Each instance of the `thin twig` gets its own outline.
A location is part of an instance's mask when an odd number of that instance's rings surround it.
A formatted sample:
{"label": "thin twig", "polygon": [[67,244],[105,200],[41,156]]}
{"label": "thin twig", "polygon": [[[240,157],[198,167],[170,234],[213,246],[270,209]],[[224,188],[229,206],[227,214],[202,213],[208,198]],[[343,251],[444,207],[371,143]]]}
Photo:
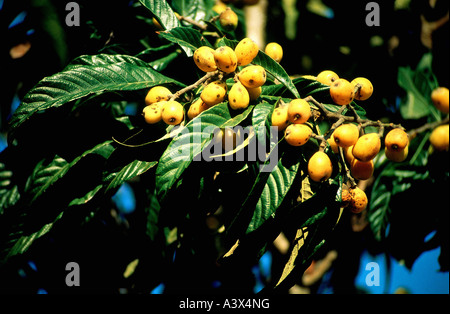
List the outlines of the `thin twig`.
{"label": "thin twig", "polygon": [[351,187],[351,188],[355,188],[357,185],[355,179],[352,177],[350,169],[349,169],[345,160],[345,157],[343,152],[343,148],[341,147],[339,147],[339,155],[341,159],[341,161],[344,166],[346,173],[346,175],[350,183]]}
{"label": "thin twig", "polygon": [[409,131],[407,132],[410,138],[411,139],[415,138],[418,134],[434,129],[439,126],[445,124],[449,123],[449,116],[446,117],[446,118],[440,121],[436,121],[431,123],[427,123],[420,127]]}
{"label": "thin twig", "polygon": [[195,26],[200,29],[200,30],[205,31],[207,30],[208,26],[204,24],[202,24],[189,17],[182,16],[178,19],[180,19],[180,21],[186,21],[186,22]]}
{"label": "thin twig", "polygon": [[218,75],[219,73],[219,71],[212,71],[214,72],[209,72],[193,84],[186,87],[178,91],[174,94],[171,96],[170,100],[174,100],[178,98],[185,93],[192,90],[196,88],[210,79]]}

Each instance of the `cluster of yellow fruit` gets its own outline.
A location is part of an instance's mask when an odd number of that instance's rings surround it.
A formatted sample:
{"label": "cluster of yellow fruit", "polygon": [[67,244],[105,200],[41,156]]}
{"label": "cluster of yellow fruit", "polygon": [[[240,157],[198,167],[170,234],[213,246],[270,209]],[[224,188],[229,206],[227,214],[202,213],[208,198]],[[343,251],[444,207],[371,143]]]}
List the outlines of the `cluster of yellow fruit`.
{"label": "cluster of yellow fruit", "polygon": [[[357,180],[366,180],[373,176],[374,170],[374,159],[378,154],[382,146],[380,135],[376,133],[361,134],[361,126],[354,123],[344,123],[336,128],[331,134],[327,141],[333,152],[339,154],[339,149],[342,148],[345,161],[349,167],[352,177]],[[279,131],[284,131],[286,142],[292,146],[304,146],[313,135],[312,127],[308,122],[312,115],[311,105],[304,99],[294,99],[288,104],[283,103],[272,113],[272,126],[277,126]],[[355,99],[366,100],[370,98],[373,93],[373,85],[368,79],[360,77],[350,82],[341,78],[335,73],[331,71],[322,71],[315,79],[322,83],[330,86],[330,93],[335,103],[343,106],[347,105]],[[385,138],[385,152],[388,159],[399,162],[406,160],[408,152],[409,138],[404,130],[397,128],[390,131]],[[329,179],[333,172],[333,166],[330,158],[323,150],[319,150],[308,160],[308,175],[311,180],[317,182],[323,182]],[[367,198],[365,192],[356,187],[345,190],[344,198],[348,198],[343,202],[350,207],[352,212],[359,213],[367,206]]]}
{"label": "cluster of yellow fruit", "polygon": [[354,100],[358,100],[363,101],[368,99],[372,96],[373,92],[373,86],[371,82],[367,78],[361,77],[356,78],[350,82],[344,78],[340,78],[335,72],[328,70],[320,72],[315,79],[325,85],[330,86],[330,94],[334,102],[338,105],[344,106],[350,104]]}
{"label": "cluster of yellow fruit", "polygon": [[[193,101],[187,113],[189,119],[193,119],[205,110],[228,99],[231,110],[242,110],[247,108],[251,101],[258,99],[262,91],[262,86],[266,83],[267,75],[265,69],[260,65],[250,65],[259,52],[257,44],[249,38],[243,38],[234,49],[228,46],[223,46],[216,49],[206,46],[199,47],[194,53],[193,59],[198,68],[206,73],[218,71],[224,75],[218,75],[216,80],[208,82],[201,92],[200,97]],[[184,119],[184,108],[180,103],[172,99],[172,92],[164,86],[157,86],[150,89],[145,99],[146,106],[142,113],[147,124],[155,124],[162,120],[169,125],[179,125]],[[269,43],[265,49],[266,53],[277,62],[281,61],[283,54],[282,47],[276,43]],[[226,77],[236,72],[235,81],[229,91],[226,81]],[[239,67],[243,67],[239,72]]]}
{"label": "cluster of yellow fruit", "polygon": [[[226,81],[222,75],[222,79],[218,79],[208,83],[201,93],[200,98],[195,101],[191,106],[188,113],[189,118],[193,119],[203,111],[219,103],[226,101],[227,97],[231,109],[236,110],[246,109],[249,105],[251,101],[258,99],[262,91],[262,86],[266,83],[267,75],[265,70],[262,66],[256,65],[250,65],[259,52],[259,48],[255,42],[249,38],[243,38],[234,49],[228,46],[223,46],[216,49],[206,46],[198,48],[194,53],[194,61],[198,68],[204,72],[211,72],[219,70],[226,75],[234,73],[238,71],[233,84],[229,91]],[[239,72],[239,66],[244,67]]]}
{"label": "cluster of yellow fruit", "polygon": [[145,98],[145,106],[142,112],[145,122],[149,124],[156,124],[162,120],[169,125],[179,125],[184,119],[184,109],[182,105],[178,102],[174,100],[171,100],[172,95],[171,91],[167,88],[163,86],[155,86],[150,89],[147,94]]}
{"label": "cluster of yellow fruit", "polygon": [[[267,77],[265,69],[258,65],[250,65],[260,50],[255,42],[248,38],[243,38],[234,49],[225,45],[216,49],[205,46],[198,48],[194,53],[194,61],[198,68],[204,72],[216,72],[205,81],[199,98],[193,101],[188,112],[188,118],[193,119],[203,111],[227,100],[231,109],[236,110],[246,109],[251,101],[259,98]],[[326,138],[326,142],[334,153],[342,155],[352,177],[357,180],[369,180],[374,174],[374,160],[382,148],[383,132],[365,134],[362,124],[346,122],[336,127]],[[275,108],[271,117],[272,126],[277,127],[279,131],[284,131],[284,139],[289,145],[297,147],[305,145],[313,135],[312,125],[308,122],[312,116],[311,106],[306,99],[293,99],[287,104],[281,101],[279,106]],[[145,99],[146,104],[143,113],[146,123],[153,124],[162,121],[170,125],[179,125],[184,119],[184,108],[180,103],[172,99],[173,95],[166,87],[157,86],[150,89]],[[351,82],[341,78],[333,71],[323,71],[316,77],[308,77],[330,86],[330,95],[336,104],[346,106],[355,100],[365,101],[373,95],[373,85],[368,79],[361,77],[355,79]],[[391,128],[384,138],[384,152],[387,159],[396,162],[404,162],[408,156],[410,140],[405,130],[399,127]],[[309,177],[314,182],[324,182],[332,176],[333,166],[330,158],[321,147],[309,160],[307,169]],[[366,208],[368,200],[364,191],[355,186],[343,190],[342,195],[343,204],[354,213],[360,213]],[[435,150],[442,151],[449,149],[449,124],[437,126],[430,136],[430,141]],[[442,112],[448,114],[449,110],[449,93],[447,88],[441,87],[432,92],[431,98],[436,107]],[[226,150],[234,149],[239,141],[240,135],[230,130],[221,130],[213,137],[218,141],[224,142],[224,138],[233,138]],[[278,63],[284,54],[281,46],[275,43],[269,43],[264,51]],[[234,82],[229,92],[226,78],[234,75]]]}
{"label": "cluster of yellow fruit", "polygon": [[[429,140],[433,148],[437,151],[449,151],[449,124],[444,124],[435,128],[432,133]],[[432,91],[431,99],[436,108],[441,112],[445,114],[449,114],[449,89],[445,87],[440,87]]]}

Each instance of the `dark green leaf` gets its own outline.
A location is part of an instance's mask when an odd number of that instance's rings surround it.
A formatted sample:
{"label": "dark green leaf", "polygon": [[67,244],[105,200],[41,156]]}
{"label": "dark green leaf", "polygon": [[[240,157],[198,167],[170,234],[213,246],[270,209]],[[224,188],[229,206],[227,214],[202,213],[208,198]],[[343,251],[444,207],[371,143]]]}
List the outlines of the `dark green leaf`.
{"label": "dark green leaf", "polygon": [[106,188],[105,192],[117,188],[126,181],[131,179],[144,173],[156,165],[158,163],[155,161],[149,161],[151,162],[145,161],[135,160],[121,169],[118,173],[112,173],[105,178],[105,182],[109,182]]}
{"label": "dark green leaf", "polygon": [[188,123],[185,128],[181,130],[165,151],[160,159],[156,172],[156,179],[157,193],[159,197],[164,198],[167,193],[177,181],[193,160],[195,156],[199,155],[202,151],[204,147],[210,143],[213,133],[217,128],[234,127],[244,120],[250,113],[254,106],[251,106],[242,113],[235,115],[231,112],[227,102],[215,106],[205,111],[199,116]]}
{"label": "dark green leaf", "polygon": [[[50,108],[56,108],[62,106],[71,102],[88,96],[97,95],[107,92],[113,92],[137,90],[149,88],[153,86],[171,83],[181,86],[184,85],[159,73],[152,69],[151,66],[134,57],[126,56],[121,56],[100,55],[93,57],[81,57],[71,66],[66,70],[43,79],[25,96],[22,103],[16,111],[11,119],[11,126],[8,140],[13,141],[16,130],[23,124],[31,120],[34,115],[41,114]],[[129,61],[124,62],[125,59]]]}
{"label": "dark green leaf", "polygon": [[179,55],[179,53],[177,52],[172,52],[166,56],[157,60],[150,62],[150,64],[154,70],[158,71],[159,72],[164,71],[170,63],[176,59]]}
{"label": "dark green leaf", "polygon": [[20,197],[19,191],[18,190],[18,186],[13,183],[13,172],[7,169],[6,165],[0,161],[0,217],[4,213],[5,209],[6,209],[12,206],[17,202]]}
{"label": "dark green leaf", "polygon": [[30,196],[29,206],[45,193],[49,187],[56,183],[60,179],[67,174],[67,172],[83,158],[91,154],[97,154],[107,158],[113,150],[111,143],[113,141],[106,141],[85,152],[81,155],[70,162],[56,155],[52,160],[43,160],[37,164],[33,172],[29,178],[26,184],[24,193]]}
{"label": "dark green leaf", "polygon": [[53,222],[46,224],[39,230],[29,235],[24,235],[17,239],[11,249],[8,250],[6,256],[2,259],[2,263],[3,262],[15,255],[22,254],[27,251],[34,241],[38,239],[48,233],[52,228],[55,222],[59,220],[63,215],[62,211],[58,216]]}
{"label": "dark green leaf", "polygon": [[211,17],[212,8],[214,4],[214,2],[210,0],[173,0],[172,3],[173,9],[183,17],[188,17],[196,21],[207,20]]}
{"label": "dark green leaf", "polygon": [[192,28],[186,27],[178,27],[164,32],[160,32],[160,36],[172,42],[176,43],[182,47],[185,51],[188,56],[191,57],[196,49],[202,46],[207,46],[212,47],[208,41],[204,39],[203,35],[197,30]]}
{"label": "dark green leaf", "polygon": [[139,0],[140,3],[148,9],[149,9],[159,23],[167,30],[180,26],[180,23],[174,12],[166,0]]}
{"label": "dark green leaf", "polygon": [[297,98],[301,98],[299,92],[293,83],[291,79],[283,67],[278,63],[262,51],[260,50],[258,54],[255,58],[252,63],[259,65],[265,68],[266,72],[271,75],[284,85],[292,93],[293,97]]}
{"label": "dark green leaf", "polygon": [[406,99],[401,106],[400,109],[403,119],[418,119],[427,116],[430,112],[429,102],[428,101],[417,88],[415,84],[413,79],[414,73],[410,68],[406,68],[400,67],[398,74],[398,82],[401,87],[405,89],[407,94]]}
{"label": "dark green leaf", "polygon": [[247,233],[257,229],[268,219],[275,214],[276,210],[281,204],[290,188],[299,169],[299,162],[289,166],[283,165],[283,160],[280,160],[277,166],[270,174],[257,202],[251,221],[247,229]]}
{"label": "dark green leaf", "polygon": [[255,129],[256,134],[258,139],[261,143],[265,143],[270,140],[271,116],[275,106],[267,102],[263,101],[263,102],[256,105],[253,111],[252,124]]}

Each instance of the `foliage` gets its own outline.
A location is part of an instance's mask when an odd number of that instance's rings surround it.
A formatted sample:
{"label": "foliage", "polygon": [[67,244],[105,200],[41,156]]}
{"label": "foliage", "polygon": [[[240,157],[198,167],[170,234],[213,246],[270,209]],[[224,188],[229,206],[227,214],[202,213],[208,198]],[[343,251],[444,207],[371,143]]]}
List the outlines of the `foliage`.
{"label": "foliage", "polygon": [[[142,0],[133,5],[132,9],[152,35],[140,40],[144,47],[134,54],[112,45],[98,54],[77,56],[62,71],[44,78],[26,94],[10,121],[7,147],[0,156],[0,267],[6,267],[38,246],[45,239],[68,239],[84,230],[91,230],[113,205],[112,198],[124,184],[131,184],[138,197],[136,212],[137,222],[129,227],[137,246],[128,259],[120,260],[122,268],[138,258],[139,263],[132,277],[137,290],[149,291],[172,275],[176,265],[184,264],[180,271],[193,268],[192,281],[203,264],[194,265],[206,255],[204,247],[217,249],[206,260],[218,260],[224,274],[233,274],[233,278],[258,261],[282,231],[292,239],[289,257],[279,278],[265,288],[271,291],[288,289],[327,243],[343,213],[341,194],[348,173],[328,146],[325,150],[333,162],[334,170],[331,180],[321,183],[311,182],[307,175],[307,161],[320,147],[320,137],[330,128],[324,120],[311,123],[317,136],[300,148],[292,148],[283,141],[284,133],[270,133],[270,117],[280,102],[302,97],[312,97],[330,112],[338,112],[341,107],[332,103],[328,86],[304,77],[291,78],[283,67],[260,50],[253,63],[264,67],[269,75],[260,97],[245,110],[233,112],[226,101],[205,111],[191,121],[184,121],[180,126],[146,125],[140,115],[146,92],[153,86],[167,86],[173,93],[193,83],[201,75],[192,60],[193,51],[201,46],[236,46],[242,30],[226,31],[214,22],[213,0],[201,0],[146,1]],[[431,247],[448,247],[443,209],[436,209],[436,214],[425,214],[429,196],[446,203],[444,188],[448,188],[448,170],[429,166],[445,158],[428,150],[429,131],[417,135],[411,145],[412,154],[404,163],[393,164],[380,154],[376,166],[376,178],[370,193],[369,223],[376,240],[388,243],[393,255],[411,265],[420,254]],[[407,91],[400,107],[402,118],[413,123],[419,119],[427,123],[441,120],[441,115],[425,97],[437,84],[430,71],[428,55],[417,69],[403,68],[399,71],[399,85]],[[209,157],[214,129],[237,126],[249,131],[245,143],[226,156]],[[236,160],[238,154],[266,142],[264,159]],[[423,194],[418,212],[406,213],[405,201]],[[182,96],[181,101],[186,110],[201,90],[200,86]],[[205,21],[209,28],[205,30],[177,18],[174,11],[195,21]],[[399,249],[405,241],[405,231],[415,252]],[[357,114],[365,119],[366,111],[353,102]],[[277,161],[273,171],[266,171],[274,157]],[[442,257],[442,270],[448,269],[448,259]],[[221,241],[219,247],[206,242],[217,238]],[[207,221],[217,222],[218,226],[207,228]],[[353,111],[341,112],[345,117],[353,117]],[[423,241],[433,231],[437,231],[431,240]],[[142,276],[150,274],[151,279],[143,282]],[[157,30],[153,18],[164,28]]]}

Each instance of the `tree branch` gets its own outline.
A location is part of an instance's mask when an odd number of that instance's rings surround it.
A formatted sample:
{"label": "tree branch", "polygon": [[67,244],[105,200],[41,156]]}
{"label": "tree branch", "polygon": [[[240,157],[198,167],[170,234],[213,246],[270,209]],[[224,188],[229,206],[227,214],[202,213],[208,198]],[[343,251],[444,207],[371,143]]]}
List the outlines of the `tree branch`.
{"label": "tree branch", "polygon": [[211,79],[214,77],[219,75],[219,71],[212,71],[214,72],[209,72],[207,73],[195,83],[184,88],[178,91],[174,94],[171,96],[170,100],[174,100],[179,98],[182,95],[187,92],[196,88],[210,79]]}

